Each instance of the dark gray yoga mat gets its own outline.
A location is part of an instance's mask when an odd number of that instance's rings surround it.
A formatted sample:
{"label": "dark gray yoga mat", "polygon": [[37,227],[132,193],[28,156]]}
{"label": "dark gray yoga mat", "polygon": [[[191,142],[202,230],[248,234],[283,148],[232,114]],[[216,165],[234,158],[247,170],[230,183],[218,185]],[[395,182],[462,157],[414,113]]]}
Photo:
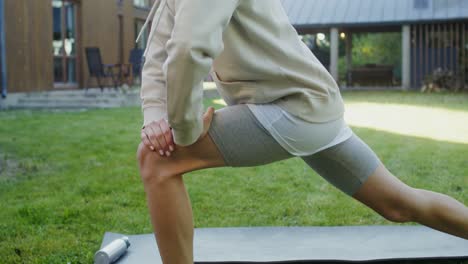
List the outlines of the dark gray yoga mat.
{"label": "dark gray yoga mat", "polygon": [[[468,240],[460,238],[423,226],[385,225],[387,226],[347,226],[325,227],[265,227],[213,228],[196,228],[194,236],[194,252],[195,262],[275,262],[314,261],[369,261],[423,259],[468,259]],[[147,264],[162,263],[153,234],[128,235],[131,245],[126,254],[116,263],[121,264]],[[122,236],[122,234],[106,232],[101,247]]]}

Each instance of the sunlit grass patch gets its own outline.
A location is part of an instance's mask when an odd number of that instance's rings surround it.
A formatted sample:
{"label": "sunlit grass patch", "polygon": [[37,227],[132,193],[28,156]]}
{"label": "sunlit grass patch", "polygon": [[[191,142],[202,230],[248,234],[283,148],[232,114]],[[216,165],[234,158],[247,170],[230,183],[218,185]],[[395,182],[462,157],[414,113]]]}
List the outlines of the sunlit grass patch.
{"label": "sunlit grass patch", "polygon": [[403,135],[413,136],[451,142],[468,144],[468,112],[458,110],[458,111],[441,108],[396,104],[374,103],[346,103],[345,120],[352,126],[369,128]]}
{"label": "sunlit grass patch", "polygon": [[215,104],[225,106],[227,105],[225,101],[222,99],[214,99],[211,101]]}

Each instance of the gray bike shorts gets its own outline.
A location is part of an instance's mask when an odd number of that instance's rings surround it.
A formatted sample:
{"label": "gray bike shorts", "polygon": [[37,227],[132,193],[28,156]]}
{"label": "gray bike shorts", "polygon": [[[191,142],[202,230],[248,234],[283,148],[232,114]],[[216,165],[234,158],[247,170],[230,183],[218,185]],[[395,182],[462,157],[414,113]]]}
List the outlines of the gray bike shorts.
{"label": "gray bike shorts", "polygon": [[[233,167],[248,167],[268,164],[277,161],[296,157],[284,149],[254,115],[246,104],[239,104],[225,107],[216,111],[208,132],[222,155],[226,166]],[[351,137],[342,142],[308,156],[299,156],[306,164],[327,181],[346,194],[352,196],[375,170],[381,161],[374,151],[353,132]]]}

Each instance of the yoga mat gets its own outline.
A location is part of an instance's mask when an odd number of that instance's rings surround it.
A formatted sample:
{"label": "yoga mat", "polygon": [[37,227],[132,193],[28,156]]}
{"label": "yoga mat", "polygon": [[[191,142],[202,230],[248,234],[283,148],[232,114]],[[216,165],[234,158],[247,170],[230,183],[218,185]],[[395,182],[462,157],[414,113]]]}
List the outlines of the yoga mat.
{"label": "yoga mat", "polygon": [[[424,226],[392,225],[382,225],[380,226],[349,226],[303,227],[239,227],[217,228],[196,228],[194,232],[194,254],[195,262],[210,262],[214,263],[233,262],[262,262],[266,263],[275,262],[284,263],[324,261],[367,262],[389,260],[451,259],[468,259],[468,240],[447,234]],[[162,263],[153,234],[128,235],[131,245],[126,254],[116,263],[121,264],[147,264]],[[101,247],[124,235],[106,232]]]}

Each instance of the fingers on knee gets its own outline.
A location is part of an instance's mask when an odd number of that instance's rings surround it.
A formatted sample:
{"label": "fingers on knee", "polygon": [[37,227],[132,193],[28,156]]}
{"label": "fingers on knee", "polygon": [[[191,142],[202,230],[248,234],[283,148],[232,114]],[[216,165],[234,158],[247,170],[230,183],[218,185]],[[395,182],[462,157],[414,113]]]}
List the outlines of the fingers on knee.
{"label": "fingers on knee", "polygon": [[141,142],[137,150],[137,156],[139,167],[140,175],[142,180],[145,185],[151,185],[155,183],[159,183],[164,181],[169,178],[172,174],[167,165],[161,162],[161,157],[155,152],[151,150],[145,145]]}

